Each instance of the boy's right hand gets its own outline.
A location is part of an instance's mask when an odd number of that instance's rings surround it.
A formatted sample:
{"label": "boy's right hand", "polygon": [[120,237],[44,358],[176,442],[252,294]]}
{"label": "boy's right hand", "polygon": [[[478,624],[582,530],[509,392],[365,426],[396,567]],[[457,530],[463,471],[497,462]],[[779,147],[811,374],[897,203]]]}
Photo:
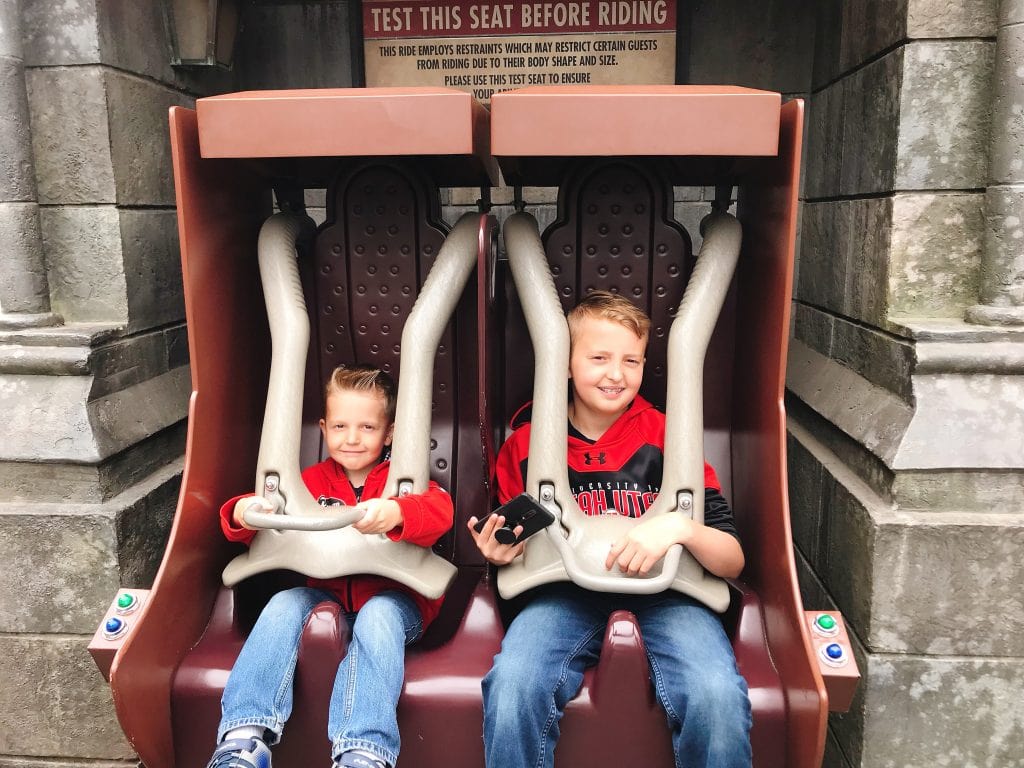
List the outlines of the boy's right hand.
{"label": "boy's right hand", "polygon": [[251,526],[247,525],[243,518],[243,513],[251,507],[255,505],[259,505],[259,511],[270,513],[275,511],[273,506],[266,498],[258,496],[250,496],[241,498],[237,501],[234,507],[232,518],[234,526],[250,530],[258,530]]}
{"label": "boy's right hand", "polygon": [[[495,531],[504,526],[505,520],[504,516],[491,514],[478,533],[475,527],[479,520],[475,517],[471,517],[467,524],[469,530],[478,548],[488,562],[499,566],[508,564],[523,553],[526,543],[525,541],[512,545],[503,544],[497,541],[494,535]],[[523,532],[523,525],[517,525],[513,531],[517,537]]]}

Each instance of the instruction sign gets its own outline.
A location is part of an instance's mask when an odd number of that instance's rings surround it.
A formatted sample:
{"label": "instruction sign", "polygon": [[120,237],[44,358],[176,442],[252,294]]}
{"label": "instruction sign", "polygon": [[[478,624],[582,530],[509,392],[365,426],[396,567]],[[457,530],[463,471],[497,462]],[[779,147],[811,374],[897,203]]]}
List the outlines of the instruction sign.
{"label": "instruction sign", "polygon": [[445,86],[467,91],[486,104],[493,93],[531,85],[607,84],[673,84],[675,76],[676,3],[671,0],[582,0],[578,2],[500,3],[424,0],[363,0],[363,21],[366,85]]}

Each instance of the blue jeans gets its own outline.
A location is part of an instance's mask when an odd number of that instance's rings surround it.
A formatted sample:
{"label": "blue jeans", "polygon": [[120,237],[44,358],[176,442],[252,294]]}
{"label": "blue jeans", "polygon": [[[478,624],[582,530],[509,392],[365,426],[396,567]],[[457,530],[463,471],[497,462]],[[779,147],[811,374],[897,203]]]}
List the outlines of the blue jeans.
{"label": "blue jeans", "polygon": [[573,585],[561,584],[541,589],[509,626],[493,667],[483,680],[485,758],[488,768],[549,768],[553,765],[560,718],[567,703],[579,692],[585,668],[597,661],[610,612],[621,609],[632,611],[638,619],[657,699],[667,713],[677,768],[750,768],[752,759],[749,738],[751,713],[746,684],[737,669],[732,649],[717,615],[695,600],[674,592],[635,596],[589,592]]}
{"label": "blue jeans", "polygon": [[[413,600],[402,592],[383,592],[372,597],[358,612],[344,614],[351,628],[351,638],[346,656],[338,666],[330,700],[328,732],[335,761],[344,752],[359,748],[395,765],[400,746],[396,709],[404,678],[405,646],[417,640],[422,632],[422,618]],[[230,729],[248,725],[261,726],[269,731],[268,743],[277,744],[293,706],[293,681],[301,636],[305,624],[317,603],[338,601],[329,591],[299,587],[276,593],[261,613],[232,670],[222,697],[222,717],[218,730],[218,743]]]}

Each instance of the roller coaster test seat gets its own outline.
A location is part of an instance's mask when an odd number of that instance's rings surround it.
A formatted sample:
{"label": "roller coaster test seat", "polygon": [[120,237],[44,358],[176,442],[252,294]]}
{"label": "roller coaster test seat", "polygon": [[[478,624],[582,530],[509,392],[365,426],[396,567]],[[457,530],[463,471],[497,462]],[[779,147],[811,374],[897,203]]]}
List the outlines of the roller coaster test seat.
{"label": "roller coaster test seat", "polygon": [[[155,583],[124,635],[93,651],[109,674],[119,719],[132,745],[149,768],[204,765],[213,747],[223,686],[249,628],[272,592],[302,580],[296,572],[387,569],[388,552],[375,550],[354,565],[277,551],[277,541],[327,536],[332,545],[312,550],[346,549],[348,529],[328,530],[296,481],[298,469],[321,458],[318,422],[324,380],[338,362],[372,363],[392,373],[401,382],[389,492],[417,491],[431,476],[452,493],[457,517],[464,520],[489,507],[494,444],[485,394],[495,387],[485,358],[491,338],[495,220],[483,212],[464,215],[450,232],[440,215],[439,187],[491,185],[487,114],[467,93],[419,88],[244,93],[198,100],[197,110],[171,109],[171,126],[193,383],[183,486],[169,544]],[[452,664],[447,641],[473,614],[466,606],[485,590],[482,558],[458,521],[453,531],[410,568],[410,583],[426,593],[449,592],[445,607],[410,661],[400,725],[410,747],[402,765],[428,764],[416,751],[417,691]],[[327,760],[326,721],[330,674],[344,655],[348,636],[335,604],[316,608],[304,634],[296,677],[296,707],[273,759],[280,766]],[[275,517],[285,530],[260,532],[268,545],[242,553],[219,532],[218,507],[226,499],[255,485],[256,491],[300,506]],[[302,209],[303,189],[327,187],[327,220],[310,243]],[[475,686],[501,640],[497,627],[475,622],[491,644],[476,642],[479,659],[471,672]],[[267,221],[274,194],[285,213]]]}
{"label": "roller coaster test seat", "polygon": [[[505,357],[504,418],[532,398],[534,411],[526,489],[561,518],[561,530],[555,524],[531,540],[524,557],[499,571],[497,585],[510,598],[537,584],[566,579],[603,592],[653,592],[671,586],[723,612],[753,707],[752,747],[757,768],[810,768],[822,763],[828,698],[798,593],[789,524],[785,469],[785,418],[782,403],[795,233],[803,103],[782,103],[779,94],[728,87],[538,87],[497,94],[492,98],[492,149],[510,185],[559,186],[557,219],[540,235],[535,219],[524,213],[511,216],[502,227],[515,288],[506,280],[505,349],[520,351]],[[714,465],[733,507],[748,561],[741,580],[729,586],[705,575],[687,555],[651,574],[650,585],[603,571],[604,552],[629,521],[587,519],[578,512],[565,479],[565,376],[569,335],[559,317],[594,287],[619,292],[646,310],[653,318],[643,395],[666,406],[666,472],[658,501],[663,507],[702,511],[702,458]],[[582,693],[565,709],[555,765],[620,764],[673,765],[668,727],[647,680],[647,662],[633,616],[620,611],[611,617],[599,663],[586,674]],[[673,185],[715,187],[715,213],[709,204],[700,258],[693,260],[690,237],[673,217]],[[536,384],[532,389],[528,374],[531,345],[536,356]],[[736,188],[737,218],[724,213]]]}

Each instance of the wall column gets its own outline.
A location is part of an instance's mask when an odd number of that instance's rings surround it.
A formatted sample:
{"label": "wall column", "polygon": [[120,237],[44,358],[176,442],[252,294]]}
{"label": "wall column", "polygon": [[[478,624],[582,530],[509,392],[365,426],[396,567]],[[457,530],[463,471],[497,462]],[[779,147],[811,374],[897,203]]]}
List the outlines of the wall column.
{"label": "wall column", "polygon": [[988,188],[985,195],[986,227],[981,276],[980,304],[968,309],[964,318],[971,323],[989,325],[1024,325],[1024,66],[1024,3],[1020,0],[1003,0],[1000,4],[999,25],[996,41],[996,60],[993,93],[993,115]]}
{"label": "wall column", "polygon": [[0,328],[36,327],[60,324],[60,317],[51,312],[48,284],[42,243],[33,158],[21,36],[20,0],[0,0]]}

